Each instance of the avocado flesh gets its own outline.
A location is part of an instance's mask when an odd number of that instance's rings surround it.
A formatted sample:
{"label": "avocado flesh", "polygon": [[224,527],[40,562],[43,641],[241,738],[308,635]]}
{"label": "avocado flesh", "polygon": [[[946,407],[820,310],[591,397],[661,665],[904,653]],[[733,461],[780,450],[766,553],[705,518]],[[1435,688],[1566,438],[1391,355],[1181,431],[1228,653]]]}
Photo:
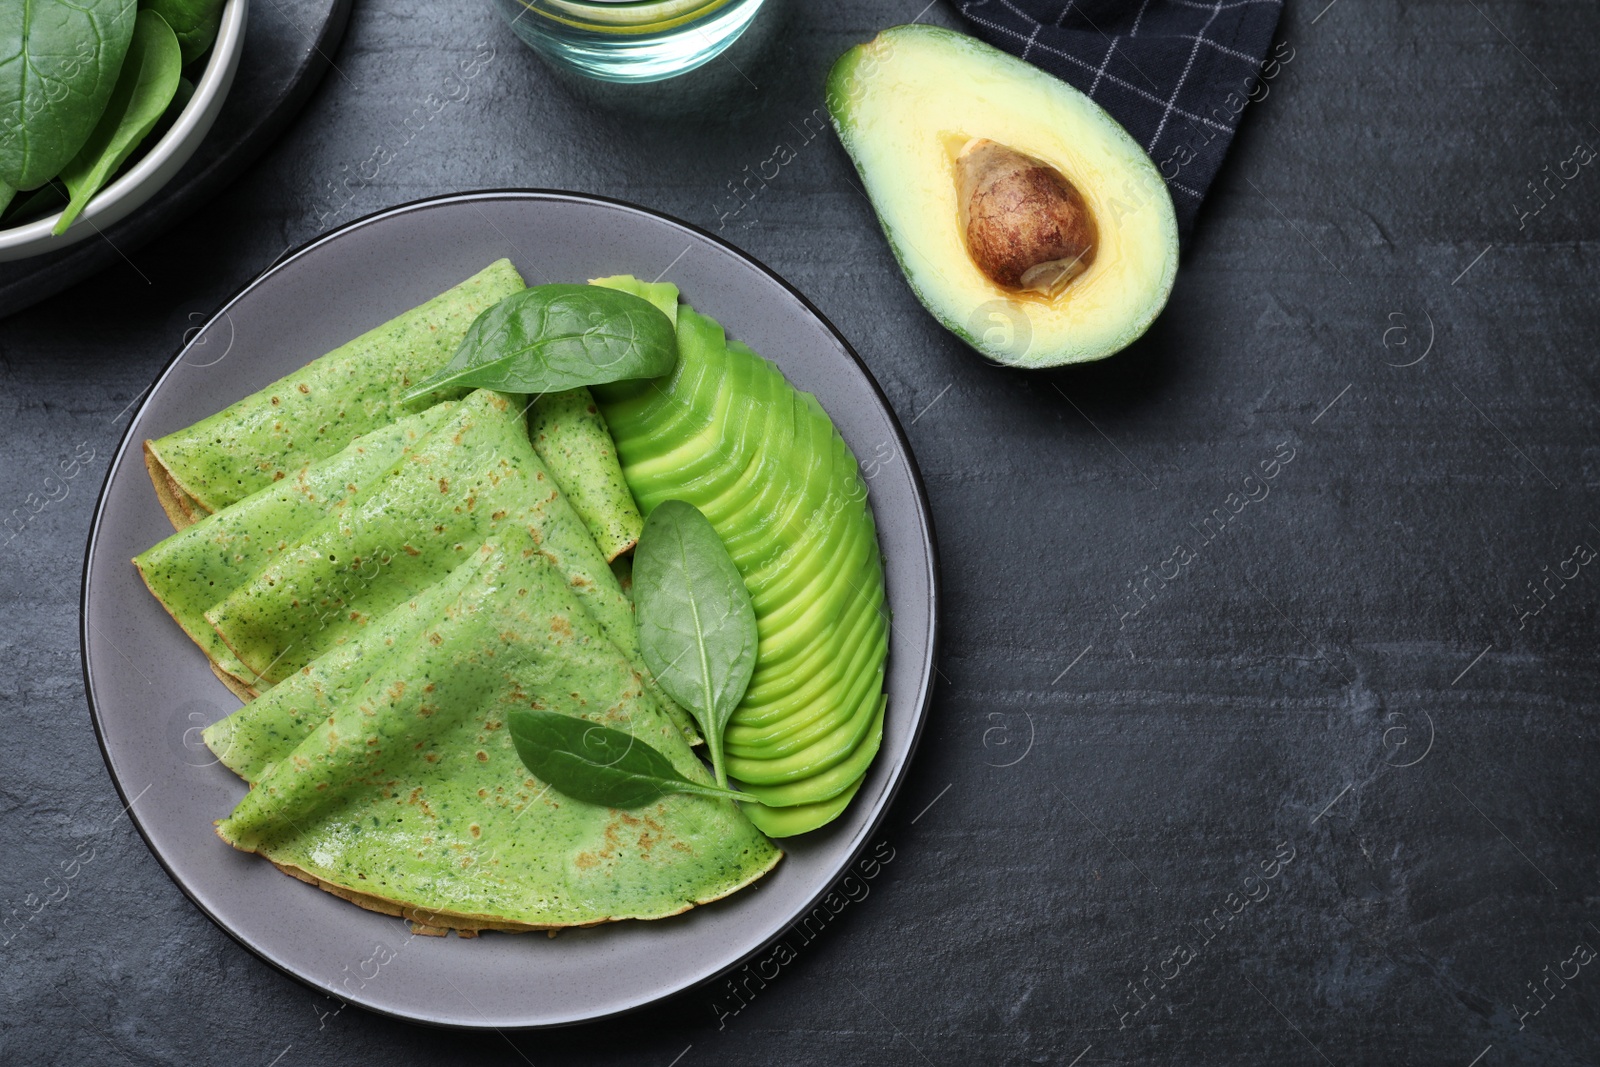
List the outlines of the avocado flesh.
{"label": "avocado flesh", "polygon": [[[1166,183],[1139,145],[1095,103],[1069,85],[1022,61],[968,36],[930,26],[894,26],[844,54],[829,73],[826,98],[835,128],[856,166],[894,254],[915,294],[939,322],[984,355],[1007,365],[1045,367],[1104,358],[1122,349],[1142,334],[1165,305],[1179,263],[1176,221]],[[1084,198],[1096,224],[1098,242],[1092,263],[1053,298],[1002,286],[983,273],[970,252],[963,226],[956,156],[971,139],[986,138],[1054,167]]]}
{"label": "avocado flesh", "polygon": [[856,647],[843,668],[827,667],[813,672],[803,685],[784,698],[787,714],[770,718],[766,724],[743,723],[729,727],[730,750],[744,756],[775,757],[796,750],[855,715],[866,692],[865,681],[879,670],[887,650],[887,640],[882,628],[868,621],[868,626],[856,628]]}
{"label": "avocado flesh", "polygon": [[625,480],[644,515],[669,498],[687,500],[711,520],[746,582],[757,614],[758,658],[750,687],[727,728],[730,773],[764,803],[749,806],[751,819],[779,837],[814,829],[841,813],[869,767],[881,739],[884,664],[888,647],[882,571],[876,532],[855,458],[815,399],[794,389],[776,367],[737,341],[729,342],[715,321],[684,306],[678,310],[679,366],[655,382],[600,385],[593,391],[616,441]]}
{"label": "avocado flesh", "polygon": [[[729,534],[725,540],[730,552],[747,560],[747,581],[753,581],[763,567],[780,559],[788,547],[788,541],[778,536],[795,512],[808,508],[808,495],[813,492],[809,476],[821,476],[820,471],[807,470],[803,465],[815,465],[815,458],[824,438],[823,430],[810,420],[798,419],[793,402],[780,402],[767,414],[769,442],[745,478],[722,499],[712,504],[708,514],[726,515]],[[746,520],[750,516],[766,516],[766,521],[757,525]]]}
{"label": "avocado flesh", "polygon": [[[849,764],[841,765],[810,780],[806,794],[819,793],[818,799],[797,805],[784,803],[798,795],[790,785],[747,787],[746,791],[764,799],[762,804],[745,804],[741,806],[747,818],[770,837],[791,836],[825,824],[843,811],[859,790],[865,778],[865,772],[880,743],[885,698],[880,704],[873,729],[860,751],[864,759],[853,758]],[[854,779],[848,776],[859,771]]]}
{"label": "avocado flesh", "polygon": [[[865,585],[828,641],[819,643],[799,660],[776,669],[769,669],[757,679],[754,675],[749,691],[752,702],[773,703],[804,686],[810,686],[818,674],[829,674],[828,665],[851,648],[859,647],[873,630],[886,629],[886,619],[881,622],[874,620],[874,615],[882,612],[881,590]],[[769,732],[757,731],[763,737]]]}
{"label": "avocado flesh", "polygon": [[771,753],[795,733],[807,730],[820,722],[838,723],[851,715],[863,697],[862,684],[881,667],[880,661],[887,649],[887,640],[882,627],[872,623],[862,645],[872,650],[868,657],[853,657],[846,667],[826,667],[814,675],[806,689],[771,704],[752,702],[752,707],[760,710],[759,722],[754,714],[737,724],[736,738],[741,746],[750,746],[765,753]]}
{"label": "avocado flesh", "polygon": [[[872,717],[872,711],[883,687],[881,662],[869,673],[860,675],[852,692],[837,703],[841,709],[855,708],[839,722],[831,714],[799,730],[794,737],[782,739],[769,747],[728,755],[728,770],[742,781],[752,784],[773,784],[808,778],[839,763],[857,749]],[[869,649],[873,658],[880,659],[886,652],[886,642],[880,641]]]}
{"label": "avocado flesh", "polygon": [[875,532],[865,524],[837,524],[829,521],[829,513],[834,506],[843,506],[844,502],[825,496],[802,517],[803,524],[790,549],[795,562],[785,567],[783,561],[775,561],[752,578],[752,598],[775,604],[791,603],[798,587],[813,580],[826,567],[844,568],[857,563],[875,548]]}
{"label": "avocado flesh", "polygon": [[869,729],[862,742],[848,757],[800,782],[767,784],[750,784],[744,787],[767,807],[791,807],[802,796],[813,797],[803,803],[816,803],[835,796],[859,782],[864,775],[881,742],[881,731],[886,698],[880,697],[874,707]]}
{"label": "avocado flesh", "polygon": [[[738,360],[726,365],[719,376],[728,379],[718,395],[710,427],[672,454],[684,454],[682,466],[662,477],[662,495],[682,498],[685,493],[704,500],[721,500],[734,485],[742,484],[759,460],[768,439],[766,420],[769,410],[783,398],[767,376],[758,375],[749,360]],[[673,470],[664,464],[663,471]]]}
{"label": "avocado flesh", "polygon": [[848,806],[864,779],[858,779],[851,788],[834,797],[800,806],[768,806],[757,804],[743,804],[742,809],[748,819],[770,838],[782,838],[797,835],[827,824],[835,818]]}
{"label": "avocado flesh", "polygon": [[797,751],[823,736],[849,717],[855,702],[850,697],[871,673],[876,671],[886,650],[886,641],[881,631],[873,640],[860,640],[858,629],[854,652],[847,673],[816,671],[789,698],[796,706],[796,711],[774,726],[764,728],[751,725],[731,726],[724,738],[727,751],[739,756],[775,758]]}
{"label": "avocado flesh", "polygon": [[[680,444],[654,458],[639,461],[640,478],[659,479],[674,492],[694,492],[699,481],[725,467],[731,458],[724,440],[732,427],[738,426],[731,409],[741,394],[734,388],[722,388],[722,379],[733,372],[721,357],[725,344],[720,327],[687,309],[680,316],[680,331],[707,369],[697,378],[685,399],[688,415],[680,432],[687,431]],[[661,440],[670,440],[674,428],[668,427],[661,432]]]}
{"label": "avocado flesh", "polygon": [[[843,643],[847,640],[867,640],[869,632],[861,626],[878,626],[872,622],[873,615],[883,615],[880,591],[874,582],[858,585],[842,609],[829,640],[813,644],[795,656],[760,664],[752,676],[749,691],[752,700],[767,702],[779,699],[811,674],[827,668],[827,661],[819,657],[837,658],[854,645]],[[885,614],[881,621],[887,623]]]}
{"label": "avocado flesh", "polygon": [[[625,449],[632,463],[645,471],[654,460],[667,472],[673,469],[671,461],[662,462],[662,457],[685,447],[693,435],[706,429],[710,423],[705,407],[716,395],[715,363],[706,348],[715,339],[706,337],[700,322],[684,319],[677,323],[678,350],[682,356],[672,372],[661,379],[643,379],[612,383],[603,390],[607,399],[603,410],[620,454]],[[684,456],[691,459],[697,452],[691,449]]]}

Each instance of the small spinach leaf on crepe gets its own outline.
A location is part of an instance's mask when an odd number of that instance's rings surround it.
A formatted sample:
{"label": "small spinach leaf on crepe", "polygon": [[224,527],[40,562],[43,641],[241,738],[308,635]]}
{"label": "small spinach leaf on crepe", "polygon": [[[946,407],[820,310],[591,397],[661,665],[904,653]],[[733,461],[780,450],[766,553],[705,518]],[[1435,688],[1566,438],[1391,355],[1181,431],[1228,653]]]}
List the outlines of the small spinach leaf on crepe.
{"label": "small spinach leaf on crepe", "polygon": [[478,316],[449,365],[409,392],[408,400],[444,387],[485,388],[512,393],[539,394],[633,378],[652,378],[670,372],[677,360],[675,331],[669,318],[646,300],[630,294],[589,285],[553,284],[530,287],[507,297]]}
{"label": "small spinach leaf on crepe", "polygon": [[75,157],[63,169],[60,176],[72,197],[52,232],[63,233],[157,124],[176,94],[181,77],[182,61],[179,43],[170,26],[153,10],[138,11],[131,42],[104,113]]}
{"label": "small spinach leaf on crepe", "polygon": [[661,752],[631,734],[560,713],[523,708],[510,712],[509,731],[521,760],[534,775],[558,791],[576,800],[621,809],[637,808],[669,794],[683,793],[743,801],[754,799],[737,792],[693,782],[678,772]]}
{"label": "small spinach leaf on crepe", "polygon": [[717,782],[727,786],[722,737],[729,719],[746,692],[756,662],[758,634],[754,609],[744,581],[714,527],[695,506],[680,500],[668,500],[656,507],[645,521],[633,561],[633,587],[642,658],[667,694],[695,717],[707,742]]}

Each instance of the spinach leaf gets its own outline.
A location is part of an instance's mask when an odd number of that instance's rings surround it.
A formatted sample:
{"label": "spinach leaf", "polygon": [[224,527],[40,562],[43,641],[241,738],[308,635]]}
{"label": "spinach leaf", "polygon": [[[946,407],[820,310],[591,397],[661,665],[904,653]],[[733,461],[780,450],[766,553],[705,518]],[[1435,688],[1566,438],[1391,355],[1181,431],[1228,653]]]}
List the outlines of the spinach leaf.
{"label": "spinach leaf", "polygon": [[718,784],[727,785],[723,748],[723,730],[746,690],[756,662],[758,636],[755,613],[746,586],[724,544],[709,521],[692,505],[679,499],[660,503],[647,517],[634,554],[633,589],[642,658],[667,694],[695,717],[706,740]]}
{"label": "spinach leaf", "polygon": [[521,708],[512,710],[507,720],[514,744],[526,768],[551,787],[576,800],[622,809],[636,808],[672,793],[685,793],[723,799],[754,800],[743,794],[694,782],[680,774],[660,751],[628,733],[560,713]]}
{"label": "spinach leaf", "polygon": [[657,377],[670,371],[677,361],[676,338],[671,321],[649,302],[631,294],[591,285],[551,284],[527,288],[505,298],[478,316],[448,366],[406,394],[407,401],[447,387],[489,388],[514,393],[539,394],[633,378]]}
{"label": "spinach leaf", "polygon": [[153,145],[158,143],[172,127],[193,98],[195,86],[187,77],[180,77],[178,86],[174,93],[173,99],[147,137],[148,142]]}
{"label": "spinach leaf", "polygon": [[135,0],[6,0],[0,4],[0,180],[18,190],[31,190],[58,174],[89,137],[106,106],[131,39],[135,20]]}
{"label": "spinach leaf", "polygon": [[103,114],[86,142],[60,175],[70,194],[70,201],[52,232],[62,234],[159,121],[176,93],[181,76],[182,64],[180,48],[171,27],[153,10],[138,11],[131,41],[116,84]]}
{"label": "spinach leaf", "polygon": [[0,214],[0,226],[10,227],[25,224],[57,213],[67,202],[67,198],[59,181],[51,181],[30,193],[18,193],[4,212]]}
{"label": "spinach leaf", "polygon": [[183,64],[187,65],[208,50],[217,36],[225,0],[139,0],[139,8],[154,11],[162,16],[173,30],[181,47]]}

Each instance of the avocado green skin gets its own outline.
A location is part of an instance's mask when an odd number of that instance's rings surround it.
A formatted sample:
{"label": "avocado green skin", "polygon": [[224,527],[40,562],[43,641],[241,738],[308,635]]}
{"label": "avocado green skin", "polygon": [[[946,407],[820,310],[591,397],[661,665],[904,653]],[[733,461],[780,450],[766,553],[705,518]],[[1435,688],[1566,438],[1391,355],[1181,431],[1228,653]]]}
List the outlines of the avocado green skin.
{"label": "avocado green skin", "polygon": [[[1142,337],[1164,308],[1175,278],[1177,262],[1176,222],[1171,225],[1171,246],[1165,279],[1157,298],[1147,307],[1137,309],[1114,344],[1084,355],[1050,350],[1046,339],[1044,352],[1021,359],[975,334],[958,314],[944,307],[919,285],[897,234],[885,216],[883,208],[869,193],[868,197],[898,268],[925,309],[945,328],[977,352],[1003,365],[1034,369],[1100,360],[1115,354]],[[852,82],[860,65],[870,59],[866,50],[869,43],[855,46],[843,53],[831,68],[825,82],[825,102],[833,126],[867,188],[872,184],[855,143],[861,135],[855,126],[849,105],[854,92]],[[897,38],[923,38],[944,43],[952,53],[975,57],[1001,68],[1013,68],[1039,77],[1037,69],[977,39],[942,27],[916,24],[891,27],[880,32],[877,38],[892,45]],[[1158,171],[1150,164],[1167,215],[1173,214],[1170,199]],[[1127,136],[1110,116],[1102,114],[1106,123],[1123,137]],[[1059,88],[1070,93],[1077,91],[1062,81]]]}
{"label": "avocado green skin", "polygon": [[478,546],[443,582],[382,617],[357,637],[205,733],[208,744],[254,786],[217,830],[225,840],[372,909],[397,913],[438,928],[531,929],[670,916],[735,891],[771,869],[781,856],[732,801],[676,793],[631,811],[619,811],[558,795],[527,772],[505,727],[510,711],[531,705],[626,731],[657,748],[686,778],[709,785],[711,776],[562,574],[523,527],[511,526]]}
{"label": "avocado green skin", "polygon": [[753,679],[725,734],[730,776],[764,803],[745,807],[751,819],[771,835],[786,836],[816,828],[838,815],[869,768],[881,737],[888,617],[883,607],[883,573],[875,526],[856,460],[814,397],[796,391],[776,368],[740,342],[729,342],[717,322],[684,305],[678,312],[679,363],[672,374],[651,382],[618,382],[593,389],[617,444],[623,475],[644,514],[669,499],[683,499],[700,509],[718,532],[744,579],[756,612],[759,642]]}
{"label": "avocado green skin", "polygon": [[477,314],[525,285],[508,260],[500,260],[439,296],[375,328],[198,423],[145,444],[150,454],[181,491],[206,511],[220,510],[296,471],[306,462],[332,456],[356,438],[460,393],[460,389],[407,403],[402,399],[412,386],[448,364]]}

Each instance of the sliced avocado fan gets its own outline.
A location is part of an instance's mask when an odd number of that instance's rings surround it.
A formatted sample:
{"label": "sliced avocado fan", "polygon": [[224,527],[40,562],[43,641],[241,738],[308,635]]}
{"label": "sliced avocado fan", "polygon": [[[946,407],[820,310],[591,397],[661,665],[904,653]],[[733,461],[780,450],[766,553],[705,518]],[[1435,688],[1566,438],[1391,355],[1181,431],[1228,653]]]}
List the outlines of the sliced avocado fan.
{"label": "sliced avocado fan", "polygon": [[[740,788],[763,801],[745,808],[752,822],[774,837],[814,830],[839,815],[861,783],[881,742],[889,623],[876,529],[856,459],[814,397],[793,389],[776,367],[739,342],[729,342],[717,322],[684,305],[677,310],[679,362],[672,374],[651,381],[614,383],[592,389],[613,434],[626,482],[645,516],[665,500],[682,499],[699,508],[720,535],[747,585],[757,617],[758,655],[752,680],[725,733],[728,771]],[[643,283],[615,277],[599,283],[643,294]]]}

